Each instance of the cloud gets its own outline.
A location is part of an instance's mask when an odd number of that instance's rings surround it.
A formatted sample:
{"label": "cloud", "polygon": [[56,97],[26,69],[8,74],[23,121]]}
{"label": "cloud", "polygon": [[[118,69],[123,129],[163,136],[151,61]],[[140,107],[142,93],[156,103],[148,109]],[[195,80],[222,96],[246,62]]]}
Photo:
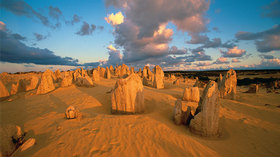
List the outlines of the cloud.
{"label": "cloud", "polygon": [[235,34],[235,37],[239,40],[254,40],[258,51],[264,53],[269,52],[275,50],[280,50],[280,43],[279,45],[280,39],[280,25],[274,25],[272,28],[261,32],[252,33],[250,32],[239,32]]}
{"label": "cloud", "polygon": [[[115,14],[108,15],[105,20],[113,26],[114,30],[113,34],[115,38],[114,43],[116,46],[123,49],[122,62],[129,64],[142,65],[144,62],[152,64],[156,62],[170,64],[177,64],[177,62],[185,62],[185,64],[198,60],[211,60],[211,56],[206,55],[202,51],[200,55],[196,53],[186,56],[180,56],[183,58],[173,57],[169,55],[186,55],[187,51],[186,49],[179,49],[176,47],[169,47],[169,45],[172,40],[173,30],[167,27],[167,23],[172,23],[176,26],[178,30],[192,34],[197,34],[208,31],[206,25],[209,21],[205,15],[210,3],[209,1],[201,0],[196,1],[190,0],[174,0],[176,1],[164,0],[159,1],[157,0],[104,0],[107,7],[112,6],[122,11]],[[167,60],[165,61],[158,61],[159,58]],[[120,18],[115,18],[118,13]]]}
{"label": "cloud", "polygon": [[214,13],[215,12],[217,14],[219,14],[221,11],[221,9],[215,9]]}
{"label": "cloud", "polygon": [[100,62],[91,62],[87,63],[81,64],[86,67],[86,69],[90,68],[94,68],[99,66],[100,64]]}
{"label": "cloud", "polygon": [[98,29],[102,31],[104,28],[104,26],[97,26]]}
{"label": "cloud", "polygon": [[38,33],[33,33],[34,37],[35,35],[36,41],[40,41],[46,39],[48,37]]}
{"label": "cloud", "polygon": [[109,45],[107,48],[108,50],[113,51],[117,51],[117,50],[113,45]]}
{"label": "cloud", "polygon": [[11,12],[16,15],[21,16],[25,16],[29,18],[33,18],[37,19],[44,25],[52,28],[56,28],[56,26],[51,25],[49,19],[45,16],[44,16],[40,13],[36,11],[28,4],[22,0],[2,0],[1,3],[1,7]]}
{"label": "cloud", "polygon": [[214,27],[212,28],[215,32],[220,33],[221,32],[218,27]]}
{"label": "cloud", "polygon": [[6,24],[4,22],[0,21],[0,30],[5,31],[6,29]]}
{"label": "cloud", "polygon": [[105,16],[105,20],[108,21],[106,22],[114,26],[117,25],[118,25],[124,22],[124,17],[122,13],[123,12],[119,12],[115,14],[113,14],[113,13],[109,15],[108,14],[106,18]]}
{"label": "cloud", "polygon": [[82,17],[81,17],[76,14],[74,14],[71,20],[72,21],[67,21],[64,23],[74,25],[75,23],[79,23],[81,21]]}
{"label": "cloud", "polygon": [[17,63],[31,63],[43,65],[75,65],[73,66],[80,65],[77,59],[74,59],[70,57],[61,57],[56,55],[51,51],[47,49],[43,49],[32,47],[27,46],[23,43],[21,41],[8,31],[6,31],[0,30],[1,43],[0,56],[0,61],[2,62]]}
{"label": "cloud", "polygon": [[259,64],[254,67],[261,69],[279,69],[280,67],[280,59],[278,58],[273,58],[275,59],[262,60],[260,64]]}
{"label": "cloud", "polygon": [[280,16],[280,12],[279,7],[280,9],[280,4],[279,0],[274,0],[274,1],[267,5],[263,7],[263,11],[264,11],[262,14],[262,16],[272,18],[278,18],[279,21]]}
{"label": "cloud", "polygon": [[197,62],[199,63],[194,63],[195,65],[199,67],[204,66],[208,66],[213,65],[209,62]]}
{"label": "cloud", "polygon": [[60,9],[56,7],[49,6],[49,16],[57,20],[59,20],[59,19],[62,15],[62,13]]}
{"label": "cloud", "polygon": [[92,24],[93,25],[89,25],[87,22],[83,22],[83,24],[79,31],[75,33],[82,36],[87,35],[91,35],[94,30],[96,29],[96,25]]}
{"label": "cloud", "polygon": [[29,64],[25,64],[24,67],[35,67],[35,65]]}
{"label": "cloud", "polygon": [[187,53],[187,49],[179,49],[175,46],[172,46],[169,50],[169,54],[178,55],[183,55]]}
{"label": "cloud", "polygon": [[246,51],[242,49],[238,49],[238,47],[236,46],[233,48],[229,49],[226,51],[224,51],[220,50],[220,53],[221,51],[223,57],[233,58],[234,57],[241,57],[245,55],[246,53]]}
{"label": "cloud", "polygon": [[258,55],[263,59],[274,59],[275,57],[271,55],[267,55],[263,54],[262,55]]}
{"label": "cloud", "polygon": [[155,31],[152,37],[147,37],[140,39],[137,36],[137,32],[139,31],[138,27],[133,24],[128,20],[127,20],[122,24],[118,25],[115,29],[115,44],[120,47],[124,48],[123,56],[123,60],[125,63],[129,63],[144,60],[148,58],[159,57],[166,55],[168,55],[169,50],[168,45],[168,44],[172,39],[173,32],[172,29],[168,29],[166,28],[166,24],[161,25],[159,29]]}
{"label": "cloud", "polygon": [[227,58],[221,57],[217,59],[213,64],[229,64],[229,60],[228,62]]}
{"label": "cloud", "polygon": [[241,61],[239,59],[233,58],[231,62],[234,63],[239,63]]}
{"label": "cloud", "polygon": [[12,35],[14,39],[18,40],[22,40],[22,41],[26,40],[26,38],[17,33],[13,34],[10,35]]}
{"label": "cloud", "polygon": [[208,36],[199,34],[192,34],[192,37],[190,41],[187,41],[188,44],[198,44],[202,45],[194,49],[190,49],[192,52],[205,51],[204,49],[213,48],[232,48],[236,45],[234,41],[230,40],[224,43],[223,44],[220,38],[213,38],[211,41]]}
{"label": "cloud", "polygon": [[262,39],[264,40],[256,40],[255,43],[257,47],[257,50],[260,52],[267,53],[265,52],[270,52],[274,50],[280,50],[280,35],[269,35],[271,36],[267,36]]}

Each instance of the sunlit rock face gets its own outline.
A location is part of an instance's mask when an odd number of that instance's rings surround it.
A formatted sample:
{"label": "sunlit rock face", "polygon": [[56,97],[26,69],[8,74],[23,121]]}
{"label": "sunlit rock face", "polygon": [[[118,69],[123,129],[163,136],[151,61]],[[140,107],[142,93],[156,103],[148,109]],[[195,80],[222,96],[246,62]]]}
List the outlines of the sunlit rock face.
{"label": "sunlit rock face", "polygon": [[210,81],[207,85],[203,92],[199,105],[196,111],[196,114],[190,123],[190,128],[191,132],[204,136],[213,136],[218,134],[219,124],[219,111],[220,107],[219,98],[219,92],[217,84],[215,81]]}
{"label": "sunlit rock face", "polygon": [[143,87],[141,79],[138,75],[133,73],[125,78],[120,79],[116,82],[114,90],[113,90],[111,99],[112,105],[112,113],[140,113],[144,112],[144,96]]}
{"label": "sunlit rock face", "polygon": [[[154,88],[158,88],[159,89],[164,88],[164,73],[160,66],[158,65],[156,65],[153,70],[154,72],[153,86]],[[151,73],[150,75],[152,75]]]}
{"label": "sunlit rock face", "polygon": [[195,102],[198,103],[200,99],[199,90],[199,88],[197,87],[187,87],[186,89],[185,87],[183,94],[183,98],[181,98],[185,101]]}
{"label": "sunlit rock face", "polygon": [[99,73],[100,77],[105,78],[106,69],[102,67],[99,69]]}
{"label": "sunlit rock face", "polygon": [[16,125],[9,124],[7,125],[1,125],[0,130],[0,156],[7,157],[12,155],[13,153],[17,148],[20,145],[24,142],[23,139],[24,134],[23,134],[21,129],[20,127]]}
{"label": "sunlit rock face", "polygon": [[55,72],[55,73],[56,80],[54,80],[58,82],[61,81],[62,79],[61,73],[59,69],[58,68]]}
{"label": "sunlit rock face", "polygon": [[72,85],[73,79],[74,78],[70,75],[66,75],[66,77],[65,75],[61,82],[61,87],[67,87],[71,85]]}
{"label": "sunlit rock face", "polygon": [[221,83],[219,85],[220,96],[221,98],[225,98],[236,99],[236,93],[237,79],[236,72],[232,69],[230,69],[223,77]]}
{"label": "sunlit rock face", "polygon": [[100,81],[100,77],[99,72],[95,69],[93,70],[92,79],[94,81]]}
{"label": "sunlit rock face", "polygon": [[47,70],[42,74],[41,81],[38,87],[36,95],[37,94],[45,94],[54,90],[55,88],[53,81],[53,77],[54,75],[52,71],[48,70]]}
{"label": "sunlit rock face", "polygon": [[5,85],[3,84],[1,78],[0,81],[0,98],[4,98],[10,96],[10,94],[7,89]]}
{"label": "sunlit rock face", "polygon": [[79,86],[88,87],[92,87],[93,86],[93,82],[91,78],[90,77],[86,75],[87,76],[82,77],[78,77],[76,81],[76,85]]}
{"label": "sunlit rock face", "polygon": [[111,72],[108,67],[106,67],[105,78],[107,79],[111,79]]}
{"label": "sunlit rock face", "polygon": [[188,125],[189,121],[193,118],[194,110],[191,109],[193,108],[191,108],[193,104],[192,103],[194,102],[183,101],[180,99],[178,99],[175,103],[173,113],[173,119],[175,124],[179,125],[181,124]]}

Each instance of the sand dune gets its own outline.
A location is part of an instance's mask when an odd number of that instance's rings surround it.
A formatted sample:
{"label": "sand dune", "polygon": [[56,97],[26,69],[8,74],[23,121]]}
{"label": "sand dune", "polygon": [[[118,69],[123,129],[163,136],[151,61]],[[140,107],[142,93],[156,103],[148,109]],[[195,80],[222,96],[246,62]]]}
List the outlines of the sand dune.
{"label": "sand dune", "polygon": [[[103,79],[96,83],[96,87],[89,88],[73,86],[62,88],[58,88],[54,91],[44,95],[35,95],[36,90],[21,93],[11,96],[9,100],[2,101],[0,106],[1,124],[16,124],[22,127],[25,132],[27,132],[27,137],[34,137],[37,145],[23,152],[17,152],[12,156],[115,156],[234,156],[278,156],[280,153],[280,108],[275,106],[279,105],[280,99],[279,94],[273,93],[267,93],[262,88],[258,94],[242,93],[248,89],[237,87],[237,100],[222,99],[220,115],[221,127],[219,137],[211,138],[202,137],[192,134],[186,126],[179,126],[175,125],[172,119],[172,113],[175,102],[178,98],[182,98],[184,87],[189,86],[181,82],[180,86],[172,85],[172,81],[165,81],[165,89],[157,89],[150,87],[144,86],[145,102],[146,111],[142,114],[130,115],[111,115],[111,90],[114,86],[117,79]],[[82,119],[73,119],[69,120],[65,119],[65,110],[70,104],[79,108],[83,115]]]}

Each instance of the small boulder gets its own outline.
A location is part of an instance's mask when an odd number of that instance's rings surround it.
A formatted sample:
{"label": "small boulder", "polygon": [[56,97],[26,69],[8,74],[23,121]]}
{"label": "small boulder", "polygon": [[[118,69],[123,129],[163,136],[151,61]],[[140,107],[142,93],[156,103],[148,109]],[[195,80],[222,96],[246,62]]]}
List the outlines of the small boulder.
{"label": "small boulder", "polygon": [[245,92],[247,93],[257,93],[259,90],[259,85],[257,84],[251,84],[248,90],[248,91]]}
{"label": "small boulder", "polygon": [[80,117],[81,115],[78,109],[73,106],[70,106],[66,109],[65,116],[67,119],[74,119]]}

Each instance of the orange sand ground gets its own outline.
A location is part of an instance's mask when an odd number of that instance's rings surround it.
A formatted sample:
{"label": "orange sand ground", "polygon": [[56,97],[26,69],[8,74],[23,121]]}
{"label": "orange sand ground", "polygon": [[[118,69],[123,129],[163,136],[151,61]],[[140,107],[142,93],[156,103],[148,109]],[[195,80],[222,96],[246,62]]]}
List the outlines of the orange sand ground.
{"label": "orange sand ground", "polygon": [[[27,137],[34,137],[36,140],[36,145],[23,152],[17,152],[12,156],[36,156],[40,157],[47,156],[73,156],[77,157],[92,156],[193,156],[230,156],[234,157],[239,156],[249,157],[266,156],[279,156],[280,152],[280,108],[275,106],[280,105],[280,98],[279,94],[273,93],[266,93],[266,89],[261,89],[258,94],[243,93],[249,87],[237,87],[237,100],[232,100],[222,99],[220,113],[221,135],[217,138],[205,138],[192,134],[186,126],[178,126],[173,123],[172,118],[173,109],[176,99],[182,98],[183,92],[183,88],[187,86],[182,83],[179,87],[172,85],[172,81],[165,81],[165,89],[155,89],[144,85],[146,111],[144,114],[132,115],[112,115],[110,110],[111,106],[111,93],[108,92],[114,87],[116,79],[108,80],[104,79],[97,83],[96,87],[91,88],[77,87],[74,85],[64,88],[58,88],[54,91],[45,95],[35,95],[36,90],[20,93],[9,98],[13,101],[5,100],[1,102],[0,109],[0,120],[1,124],[15,124],[21,126],[24,131],[27,132]],[[64,117],[65,109],[70,105],[78,106],[84,117],[81,119],[66,120]]]}

